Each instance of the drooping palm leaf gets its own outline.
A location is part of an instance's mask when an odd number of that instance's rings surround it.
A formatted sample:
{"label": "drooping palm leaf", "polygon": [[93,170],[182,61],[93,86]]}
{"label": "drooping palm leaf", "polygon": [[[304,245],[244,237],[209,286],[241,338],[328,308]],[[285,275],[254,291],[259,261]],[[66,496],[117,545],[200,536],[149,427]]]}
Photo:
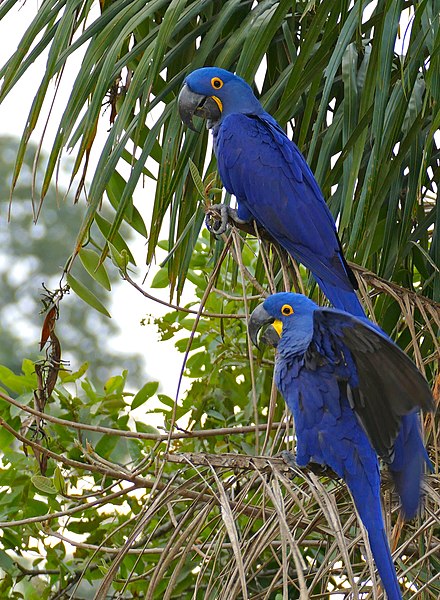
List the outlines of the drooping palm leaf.
{"label": "drooping palm leaf", "polygon": [[[410,20],[410,30],[397,36],[405,2],[379,2],[367,18],[370,1],[356,2],[350,9],[345,2],[317,3],[212,1],[207,3],[157,0],[146,2],[120,0],[102,5],[100,14],[91,12],[92,4],[78,1],[44,2],[24,35],[18,49],[1,71],[3,82],[0,99],[4,98],[38,55],[50,48],[45,74],[32,105],[16,163],[13,185],[20,171],[24,149],[40,116],[41,105],[54,78],[66,76],[65,64],[81,49],[86,49],[55,139],[39,195],[42,202],[61,155],[72,147],[75,159],[71,175],[78,173],[95,141],[96,127],[109,93],[120,80],[113,106],[115,118],[88,190],[88,211],[78,238],[77,250],[84,241],[105,194],[112,194],[114,171],[127,161],[132,173],[119,193],[114,221],[108,235],[111,242],[124,218],[130,222],[132,215],[132,195],[143,173],[148,155],[160,164],[151,222],[137,227],[149,232],[147,263],[153,259],[165,213],[170,213],[169,248],[174,247],[182,232],[188,230],[188,243],[193,247],[197,232],[186,228],[195,208],[195,194],[188,166],[190,156],[200,171],[204,170],[207,137],[183,131],[173,103],[185,73],[206,63],[233,69],[252,81],[264,59],[266,69],[261,73],[264,105],[284,124],[295,119],[294,135],[314,169],[335,215],[340,215],[340,230],[349,258],[408,287],[417,284],[427,296],[438,298],[438,252],[434,181],[438,168],[438,147],[432,138],[438,124],[440,85],[436,70],[439,52],[438,1],[418,3]],[[168,262],[170,282],[181,291],[188,265],[181,255]],[[143,149],[140,155],[126,151],[129,140]],[[144,121],[155,110],[156,124],[148,129]],[[404,55],[395,51],[404,41],[408,43]],[[331,156],[340,156],[333,166]]]}

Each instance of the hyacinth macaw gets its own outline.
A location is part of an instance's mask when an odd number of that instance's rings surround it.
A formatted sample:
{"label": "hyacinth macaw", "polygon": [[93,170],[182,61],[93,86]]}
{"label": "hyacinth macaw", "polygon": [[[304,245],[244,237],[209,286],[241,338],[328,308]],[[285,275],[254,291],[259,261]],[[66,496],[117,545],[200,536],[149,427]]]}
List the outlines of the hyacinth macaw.
{"label": "hyacinth macaw", "polygon": [[[402,417],[419,409],[433,410],[433,401],[431,391],[425,379],[412,362],[389,338],[364,319],[359,319],[343,311],[319,307],[311,300],[300,294],[281,292],[269,297],[252,312],[249,322],[249,333],[253,342],[258,346],[258,331],[271,322],[280,335],[277,347],[275,370],[275,382],[294,417],[297,437],[296,461],[299,466],[304,466],[311,461],[328,466],[346,482],[367,531],[373,556],[389,600],[401,600],[401,594],[386,535],[381,510],[378,455],[386,462],[392,461]],[[420,480],[409,482],[418,500],[420,495]]]}
{"label": "hyacinth macaw", "polygon": [[192,118],[194,114],[206,118],[208,127],[212,130],[220,177],[226,190],[237,198],[237,211],[228,211],[230,216],[240,222],[255,221],[262,226],[297,260],[310,269],[322,290],[335,307],[359,316],[366,316],[354,290],[358,288],[356,278],[344,258],[334,221],[312,172],[298,148],[287,136],[275,119],[265,111],[250,87],[244,80],[228,71],[213,67],[205,67],[190,73],[186,78],[178,100],[180,114],[183,122],[193,129]]}
{"label": "hyacinth macaw", "polygon": [[[344,310],[369,322],[354,290],[357,286],[355,277],[344,258],[333,218],[325,202],[320,189],[311,171],[296,145],[292,142],[272,116],[265,111],[249,86],[243,79],[223,69],[212,67],[205,67],[188,74],[178,98],[179,113],[183,122],[194,129],[192,119],[195,114],[207,119],[207,127],[212,130],[220,177],[227,191],[236,196],[238,206],[237,211],[229,211],[230,216],[240,221],[254,220],[263,227],[294,257],[310,269],[322,290],[337,309]],[[400,431],[394,445],[394,460],[390,466],[402,503],[403,512],[408,519],[415,515],[419,501],[419,486],[412,483],[421,480],[426,456],[419,429],[419,416],[414,412],[402,417]]]}

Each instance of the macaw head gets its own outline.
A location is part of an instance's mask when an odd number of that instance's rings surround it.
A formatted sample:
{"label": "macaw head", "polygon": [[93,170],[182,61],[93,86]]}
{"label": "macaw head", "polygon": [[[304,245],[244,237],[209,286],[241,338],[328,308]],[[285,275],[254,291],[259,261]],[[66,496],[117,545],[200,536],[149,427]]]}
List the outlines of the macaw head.
{"label": "macaw head", "polygon": [[178,98],[179,113],[182,120],[189,128],[196,130],[192,120],[194,115],[207,119],[207,128],[213,127],[228,115],[233,113],[256,114],[264,112],[262,106],[254,95],[250,86],[241,78],[226,70],[215,67],[204,67],[194,71],[187,76]]}
{"label": "macaw head", "polygon": [[[286,342],[290,345],[292,350],[298,350],[308,346],[313,335],[313,313],[318,307],[312,300],[301,294],[286,292],[281,292],[270,296],[252,312],[249,320],[248,329],[251,340],[258,348],[258,335],[261,329],[270,324],[277,332],[281,338],[282,342]],[[261,341],[265,341],[263,336]]]}

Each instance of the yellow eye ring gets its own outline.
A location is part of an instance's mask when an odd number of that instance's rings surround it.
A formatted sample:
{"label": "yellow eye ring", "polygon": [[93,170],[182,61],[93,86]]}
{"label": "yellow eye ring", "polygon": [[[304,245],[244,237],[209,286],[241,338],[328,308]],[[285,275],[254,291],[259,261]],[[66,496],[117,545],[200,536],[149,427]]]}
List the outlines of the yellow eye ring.
{"label": "yellow eye ring", "polygon": [[289,316],[293,314],[294,312],[293,308],[288,304],[284,304],[281,309],[281,314],[282,312],[283,316]]}
{"label": "yellow eye ring", "polygon": [[213,77],[211,80],[211,84],[213,88],[217,90],[221,88],[223,85],[223,81],[218,77]]}

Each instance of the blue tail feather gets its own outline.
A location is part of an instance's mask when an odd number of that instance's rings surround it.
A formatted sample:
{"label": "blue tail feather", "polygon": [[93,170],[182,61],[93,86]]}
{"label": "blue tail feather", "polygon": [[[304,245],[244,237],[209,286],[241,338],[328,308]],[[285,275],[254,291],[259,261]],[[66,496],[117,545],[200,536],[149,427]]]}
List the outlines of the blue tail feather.
{"label": "blue tail feather", "polygon": [[355,504],[361,519],[367,531],[371,550],[384,588],[386,592],[388,600],[402,600],[402,596],[388,542],[383,521],[380,498],[379,483],[377,481],[377,490],[370,488],[369,493],[366,485],[359,485],[359,478],[352,482],[352,486],[347,479],[347,483],[353,496]]}
{"label": "blue tail feather", "polygon": [[354,290],[352,289],[343,289],[340,287],[332,285],[315,276],[315,278],[324,294],[336,309],[343,310],[357,317],[366,318],[365,312]]}
{"label": "blue tail feather", "polygon": [[395,456],[393,461],[389,467],[398,493],[401,500],[402,511],[405,518],[410,519],[416,515],[420,502],[420,493],[421,483],[425,468],[425,464],[431,465],[421,436],[420,420],[418,412],[414,412],[402,418],[402,425],[398,436],[395,443]]}
{"label": "blue tail feather", "polygon": [[380,577],[389,600],[402,600],[402,596],[396,574],[395,568],[390,551],[386,534],[383,527],[379,529],[374,528],[369,531],[367,528],[370,545]]}

